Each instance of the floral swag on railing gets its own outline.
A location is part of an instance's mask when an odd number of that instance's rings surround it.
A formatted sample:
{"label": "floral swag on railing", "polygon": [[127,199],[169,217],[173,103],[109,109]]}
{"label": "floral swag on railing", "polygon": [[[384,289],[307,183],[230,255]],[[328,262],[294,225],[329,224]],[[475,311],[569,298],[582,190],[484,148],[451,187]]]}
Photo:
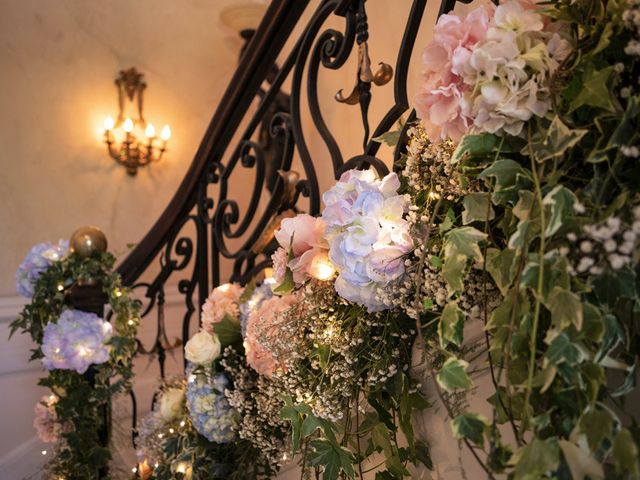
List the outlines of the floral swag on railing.
{"label": "floral swag on railing", "polygon": [[[625,399],[635,386],[639,350],[638,241],[640,234],[639,124],[640,120],[640,1],[585,0],[539,3],[523,0],[508,0],[498,6],[485,5],[465,15],[443,14],[423,55],[424,81],[415,103],[421,122],[405,126],[399,136],[409,143],[394,172],[380,179],[371,171],[348,170],[323,197],[325,209],[319,219],[303,214],[282,221],[276,237],[280,247],[273,256],[273,276],[246,285],[226,284],[215,288],[202,308],[201,329],[186,345],[187,374],[161,386],[153,412],[139,424],[137,475],[146,478],[213,478],[244,479],[275,476],[280,466],[295,458],[302,468],[302,478],[363,478],[368,472],[379,480],[418,476],[418,470],[433,467],[428,442],[414,435],[413,414],[429,407],[424,388],[428,385],[451,419],[452,435],[469,450],[489,479],[504,474],[513,479],[639,479],[637,420],[625,411]],[[467,357],[482,348],[493,389],[483,416],[472,407],[475,377]],[[465,339],[465,326],[476,322],[484,326],[482,346]]]}
{"label": "floral swag on railing", "polygon": [[[34,426],[41,441],[53,444],[50,451],[42,450],[47,459],[43,478],[59,480],[106,478],[111,457],[110,438],[110,404],[112,396],[129,392],[133,375],[132,360],[136,350],[136,334],[139,323],[139,302],[130,298],[128,289],[122,288],[120,276],[113,271],[115,257],[89,244],[77,252],[70,251],[69,242],[61,240],[56,245],[45,243],[34,246],[20,266],[16,275],[18,293],[31,300],[11,326],[11,336],[18,330],[29,335],[36,345],[30,360],[40,359],[48,373],[38,384],[51,390],[35,406]],[[73,304],[77,289],[96,286],[110,307],[110,319],[104,319],[95,313],[79,310]],[[104,304],[94,305],[102,311]]]}

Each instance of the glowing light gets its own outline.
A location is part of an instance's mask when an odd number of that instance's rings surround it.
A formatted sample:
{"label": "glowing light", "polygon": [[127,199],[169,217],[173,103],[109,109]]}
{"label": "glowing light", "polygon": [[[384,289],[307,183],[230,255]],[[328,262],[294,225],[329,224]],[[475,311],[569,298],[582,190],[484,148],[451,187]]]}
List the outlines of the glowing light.
{"label": "glowing light", "polygon": [[145,136],[146,134],[147,138],[151,138],[155,137],[156,133],[155,128],[153,125],[154,124],[148,124],[145,130]]}
{"label": "glowing light", "polygon": [[162,130],[161,132],[161,136],[162,140],[167,141],[170,139],[171,135],[171,130],[169,126],[170,125],[165,125]]}
{"label": "glowing light", "polygon": [[133,131],[134,125],[134,124],[130,117],[129,119],[128,116],[124,121],[123,125],[123,129],[126,133],[130,133]]}
{"label": "glowing light", "polygon": [[437,193],[432,191],[427,195],[432,199],[439,199],[440,197],[441,196]]}
{"label": "glowing light", "polygon": [[133,472],[131,473],[137,473],[138,470],[137,467],[133,466],[135,467],[132,467],[131,471]]}
{"label": "glowing light", "polygon": [[173,428],[169,428],[169,433],[171,434],[175,433],[175,430]]}
{"label": "glowing light", "polygon": [[83,357],[87,356],[89,352],[85,347],[81,346],[78,349],[78,354]]}
{"label": "glowing light", "polygon": [[106,117],[103,123],[104,129],[108,131],[112,130],[114,128],[115,124],[115,123],[112,117],[111,116],[107,116],[109,117]]}
{"label": "glowing light", "polygon": [[196,381],[196,376],[192,374],[190,374],[188,378],[188,382],[191,383],[192,383]]}
{"label": "glowing light", "polygon": [[245,341],[247,340],[243,341],[243,346],[245,350],[246,353],[249,353],[250,349],[250,347],[247,341]]}
{"label": "glowing light", "polygon": [[41,453],[43,456],[47,455],[47,450],[42,450]]}
{"label": "glowing light", "polygon": [[156,436],[160,439],[162,439],[164,436],[164,434],[160,433]]}
{"label": "glowing light", "polygon": [[[54,403],[56,400],[56,396],[52,394],[48,397],[48,399],[50,403]],[[58,351],[55,353],[59,353],[59,349],[55,349]]]}
{"label": "glowing light", "polygon": [[59,291],[63,291],[64,289],[64,285],[61,283],[57,285],[58,292]]}
{"label": "glowing light", "polygon": [[131,319],[127,321],[128,325],[133,326],[135,323],[136,322],[132,319]]}
{"label": "glowing light", "polygon": [[186,462],[181,462],[177,464],[176,468],[176,472],[185,474],[190,467],[190,465]]}
{"label": "glowing light", "polygon": [[57,348],[53,351],[57,354],[60,353],[61,349],[60,351],[60,348]]}
{"label": "glowing light", "polygon": [[154,468],[158,468],[159,467],[159,463],[157,462],[154,464]]}
{"label": "glowing light", "polygon": [[187,424],[185,422],[183,419],[180,423],[180,426],[183,427]]}
{"label": "glowing light", "polygon": [[122,291],[118,289],[117,288],[114,292],[114,295],[119,298],[120,297],[122,296]]}
{"label": "glowing light", "polygon": [[328,281],[335,275],[336,271],[334,267],[327,257],[323,256],[316,256],[312,261],[311,265],[309,270],[311,275],[318,280],[323,281]]}

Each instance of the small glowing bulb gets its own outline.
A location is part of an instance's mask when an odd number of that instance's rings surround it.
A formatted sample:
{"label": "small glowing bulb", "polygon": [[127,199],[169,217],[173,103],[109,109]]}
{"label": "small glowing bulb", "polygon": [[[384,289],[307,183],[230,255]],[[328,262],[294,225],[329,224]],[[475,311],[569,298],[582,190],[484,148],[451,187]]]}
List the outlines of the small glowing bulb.
{"label": "small glowing bulb", "polygon": [[121,297],[122,295],[122,291],[118,289],[117,288],[114,292],[115,296],[117,297]]}
{"label": "small glowing bulb", "polygon": [[287,461],[288,459],[287,453],[285,452],[282,457],[282,461]]}
{"label": "small glowing bulb", "polygon": [[437,193],[432,191],[427,195],[432,199],[439,199],[440,197],[441,196]]}
{"label": "small glowing bulb", "polygon": [[176,467],[176,472],[181,473],[186,473],[189,466],[187,462],[180,462]]}
{"label": "small glowing bulb", "polygon": [[43,455],[43,456],[47,454],[47,450],[42,450],[41,454]]}
{"label": "small glowing bulb", "polygon": [[249,353],[250,349],[250,347],[247,341],[245,341],[247,340],[243,341],[243,346],[245,350],[246,353]]}
{"label": "small glowing bulb", "polygon": [[176,431],[172,428],[169,428],[169,433],[172,434]]}
{"label": "small glowing bulb", "polygon": [[88,355],[88,352],[86,348],[82,346],[81,345],[78,349],[78,354],[83,357],[84,357]]}
{"label": "small glowing bulb", "polygon": [[169,126],[170,125],[165,125],[162,130],[161,132],[161,136],[162,140],[166,141],[170,139],[171,135],[171,130]]}
{"label": "small glowing bulb", "polygon": [[164,434],[160,433],[156,436],[160,439],[162,439],[164,436]]}
{"label": "small glowing bulb", "polygon": [[145,134],[147,137],[148,138],[154,138],[156,134],[155,127],[154,128],[153,124],[148,124],[145,130]]}
{"label": "small glowing bulb", "polygon": [[135,323],[133,319],[131,319],[127,321],[128,325],[133,326]]}
{"label": "small glowing bulb", "polygon": [[138,471],[137,467],[133,466],[135,467],[132,467],[131,471],[133,472],[131,473],[137,473],[137,469]]}
{"label": "small glowing bulb", "polygon": [[159,463],[157,462],[154,464],[154,468],[158,468],[159,467]]}
{"label": "small glowing bulb", "polygon": [[123,125],[123,129],[126,133],[130,133],[133,131],[134,125],[133,121],[129,118],[127,117],[124,122]]}
{"label": "small glowing bulb", "polygon": [[187,424],[185,422],[183,419],[180,423],[180,426],[183,427]]}
{"label": "small glowing bulb", "polygon": [[60,348],[56,348],[54,351],[54,353],[58,354],[59,352],[60,354]]}
{"label": "small glowing bulb", "polygon": [[108,131],[112,130],[114,128],[115,124],[115,123],[112,117],[111,116],[107,116],[109,117],[106,117],[103,123],[104,129]]}
{"label": "small glowing bulb", "polygon": [[57,285],[57,290],[59,291],[63,291],[64,289],[64,285],[61,283]]}
{"label": "small glowing bulb", "polygon": [[325,256],[313,258],[310,268],[310,272],[312,276],[318,280],[322,281],[326,281],[331,279],[334,275],[336,271],[334,267],[331,263]]}

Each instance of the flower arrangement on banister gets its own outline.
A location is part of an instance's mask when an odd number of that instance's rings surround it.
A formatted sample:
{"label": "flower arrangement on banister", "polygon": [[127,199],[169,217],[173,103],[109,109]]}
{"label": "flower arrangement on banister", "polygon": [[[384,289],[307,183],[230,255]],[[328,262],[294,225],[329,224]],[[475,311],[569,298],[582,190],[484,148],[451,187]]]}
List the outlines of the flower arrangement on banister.
{"label": "flower arrangement on banister", "polygon": [[[137,349],[136,334],[139,323],[139,302],[131,298],[129,290],[123,287],[119,276],[113,269],[115,258],[106,251],[106,239],[103,233],[94,227],[85,227],[76,231],[69,242],[62,240],[56,244],[44,243],[34,246],[19,267],[16,276],[18,293],[31,300],[11,326],[11,336],[17,331],[29,334],[36,345],[30,360],[40,360],[47,374],[38,384],[50,390],[35,406],[34,426],[41,441],[52,444],[50,449],[41,451],[47,460],[42,478],[61,480],[107,478],[111,459],[109,412],[112,397],[129,391],[133,377],[132,361]],[[102,312],[107,302],[111,310],[110,320],[90,310]]]}
{"label": "flower arrangement on banister", "polygon": [[[640,479],[637,407],[624,401],[635,387],[640,349],[638,258],[640,233],[640,1],[564,0],[546,3],[523,0],[507,0],[497,6],[486,4],[464,15],[442,15],[423,54],[424,80],[415,104],[421,121],[406,126],[408,145],[394,172],[381,179],[371,171],[349,170],[323,196],[325,207],[319,219],[303,214],[281,221],[271,275],[242,286],[230,283],[215,288],[201,309],[201,329],[186,344],[187,373],[160,386],[154,409],[138,426],[138,465],[132,469],[138,478],[169,479],[225,478],[236,479],[274,478],[282,465],[297,462],[303,478],[374,478],[378,480],[427,477],[439,460],[429,449],[431,439],[418,436],[414,418],[437,403],[449,417],[451,437],[474,458],[487,479]],[[478,368],[488,371],[489,398],[477,398]],[[465,326],[479,324],[484,332],[479,344],[465,336]],[[57,427],[68,440],[75,434],[63,424]],[[471,366],[471,357],[481,355],[480,367]]]}
{"label": "flower arrangement on banister", "polygon": [[[283,220],[275,235],[280,247],[273,256],[273,275],[243,287],[232,283],[215,288],[202,308],[202,329],[186,344],[187,377],[161,387],[159,407],[140,425],[139,454],[146,478],[272,478],[283,464],[297,462],[304,478],[420,478],[440,460],[431,456],[428,439],[416,436],[413,416],[438,401],[449,416],[451,436],[474,457],[487,478],[640,479],[637,408],[624,402],[635,386],[640,348],[638,265],[640,230],[640,1],[535,1],[507,0],[497,6],[486,4],[464,15],[442,15],[423,54],[424,77],[415,105],[421,121],[407,126],[408,146],[394,172],[380,179],[371,171],[348,170],[323,196],[324,210],[318,219],[305,214]],[[490,395],[480,413],[469,356],[480,351],[490,378]],[[476,323],[485,331],[478,346],[465,337],[465,326]],[[173,404],[170,417],[162,412],[166,397]]]}

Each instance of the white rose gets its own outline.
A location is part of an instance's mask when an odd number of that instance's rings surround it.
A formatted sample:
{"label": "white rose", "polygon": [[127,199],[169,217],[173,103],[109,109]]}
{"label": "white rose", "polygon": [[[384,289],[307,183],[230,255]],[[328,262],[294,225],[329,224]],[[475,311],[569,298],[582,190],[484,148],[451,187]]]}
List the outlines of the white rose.
{"label": "white rose", "polygon": [[185,356],[187,360],[195,364],[204,365],[209,364],[219,357],[221,352],[221,345],[217,335],[209,333],[205,331],[201,331],[194,335],[187,343],[185,347]]}
{"label": "white rose", "polygon": [[170,421],[176,419],[181,415],[182,411],[185,394],[183,389],[177,388],[170,388],[164,392],[160,400],[160,414],[165,421]]}

